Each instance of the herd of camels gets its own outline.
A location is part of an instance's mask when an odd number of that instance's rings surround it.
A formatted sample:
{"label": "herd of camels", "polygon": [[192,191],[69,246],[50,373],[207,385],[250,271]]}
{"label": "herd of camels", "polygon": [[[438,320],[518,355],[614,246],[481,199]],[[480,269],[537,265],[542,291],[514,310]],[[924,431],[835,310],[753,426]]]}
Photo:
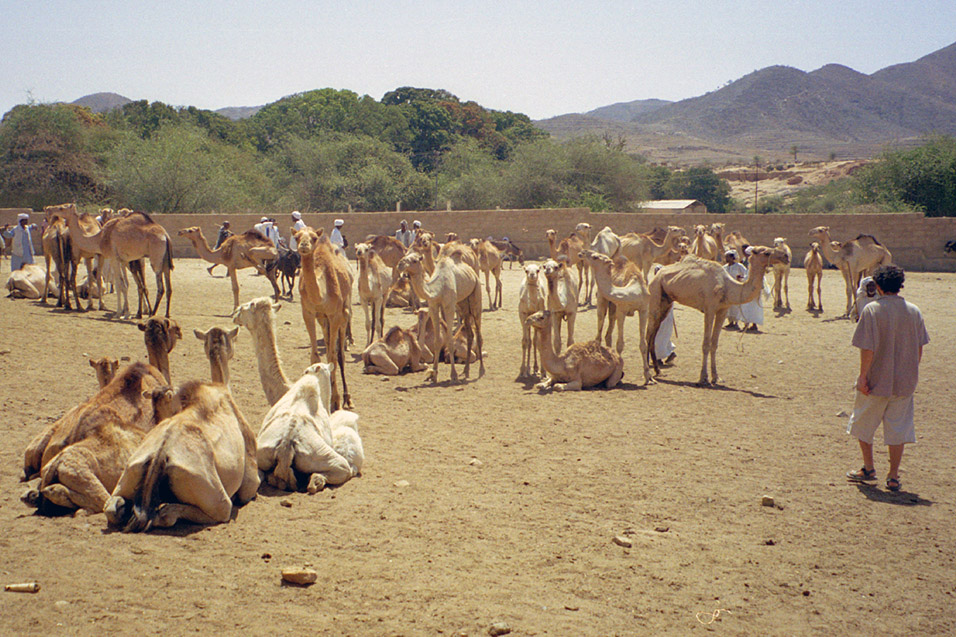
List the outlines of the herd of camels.
{"label": "herd of camels", "polygon": [[[433,232],[420,230],[410,248],[388,235],[371,235],[355,246],[358,272],[321,229],[304,228],[295,234],[299,268],[299,302],[310,345],[310,367],[294,382],[284,374],[276,342],[275,314],[281,306],[275,266],[280,251],[256,230],[230,237],[213,250],[197,227],[181,231],[205,261],[226,266],[232,286],[235,330],[195,330],[209,361],[211,384],[192,380],[173,388],[168,354],[183,334],[169,315],[173,261],[168,233],[146,214],[132,211],[104,212],[103,224],[69,204],[49,207],[42,241],[47,261],[42,302],[54,285],[60,304],[70,307],[70,293],[81,308],[76,276],[81,259],[87,266],[87,311],[97,296],[102,310],[107,277],[117,291],[117,317],[129,316],[126,271],[133,272],[139,294],[138,316],[155,314],[166,295],[166,316],[142,322],[149,362],[119,367],[114,359],[92,360],[101,389],[39,434],[25,451],[24,480],[41,480],[22,499],[45,513],[82,508],[105,513],[111,525],[132,531],[173,524],[180,519],[207,524],[228,521],[236,506],[252,500],[262,481],[277,489],[316,492],[328,485],[340,485],[359,473],[365,456],[346,378],[346,349],[351,343],[352,291],[356,288],[366,319],[366,344],[361,356],[365,373],[395,374],[427,370],[426,382],[438,383],[440,362],[448,364],[452,383],[459,379],[455,364],[462,364],[465,379],[476,361],[480,378],[485,372],[482,334],[483,288],[491,311],[502,307],[501,269],[505,260],[517,260],[524,268],[517,300],[522,336],[521,379],[538,379],[538,391],[614,387],[623,378],[624,319],[637,313],[644,385],[661,373],[653,342],[674,302],[697,309],[705,316],[699,385],[719,383],[715,353],[729,308],[755,300],[763,290],[766,271],[774,273],[774,306],[789,309],[788,280],[792,254],[783,237],[770,247],[752,246],[738,233],[724,233],[723,223],[696,227],[691,235],[675,225],[644,234],[616,234],[606,226],[592,238],[590,225],[582,222],[565,239],[548,229],[550,256],[542,263],[526,262],[515,244],[474,238],[466,243],[450,232],[441,243]],[[822,311],[819,283],[825,259],[842,271],[847,290],[847,315],[853,311],[856,286],[864,273],[891,260],[890,252],[869,234],[844,242],[833,241],[826,226],[811,229],[812,247],[805,259],[810,310]],[[253,338],[262,388],[270,407],[257,436],[236,405],[229,390],[228,363],[237,331],[244,326]],[[237,270],[253,267],[270,279],[275,295],[240,304]],[[575,318],[580,306],[590,307],[593,298],[598,313],[595,339],[580,343],[574,339]],[[730,247],[747,256],[748,277],[734,281],[720,264]],[[407,307],[417,318],[412,328],[386,327],[386,307]],[[150,304],[143,274],[147,257],[156,276],[156,300]],[[327,363],[319,353],[316,322],[321,327]]]}

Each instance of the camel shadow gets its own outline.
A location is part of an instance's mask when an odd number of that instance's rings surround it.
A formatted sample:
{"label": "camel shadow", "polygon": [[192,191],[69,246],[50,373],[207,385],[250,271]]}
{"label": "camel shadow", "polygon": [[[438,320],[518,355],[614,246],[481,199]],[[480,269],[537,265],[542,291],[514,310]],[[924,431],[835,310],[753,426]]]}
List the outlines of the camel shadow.
{"label": "camel shadow", "polygon": [[792,309],[784,307],[779,307],[773,309],[776,318],[780,318],[784,316],[788,315],[792,313]]}
{"label": "camel shadow", "polygon": [[657,376],[656,380],[659,384],[670,385],[705,390],[734,392],[747,394],[755,398],[774,399],[779,399],[779,397],[774,395],[769,395],[754,391],[734,388],[718,383],[702,386],[696,382],[686,381],[669,380]]}
{"label": "camel shadow", "polygon": [[822,322],[835,322],[850,321],[850,317],[844,315],[830,318],[822,319]]}
{"label": "camel shadow", "polygon": [[872,501],[901,506],[932,506],[934,502],[925,498],[921,498],[918,494],[902,490],[895,492],[887,491],[877,488],[876,486],[862,483],[858,483],[853,485],[868,499]]}
{"label": "camel shadow", "polygon": [[815,308],[811,309],[812,308],[807,308],[806,311],[807,313],[812,315],[813,318],[818,318],[823,314],[823,310]]}

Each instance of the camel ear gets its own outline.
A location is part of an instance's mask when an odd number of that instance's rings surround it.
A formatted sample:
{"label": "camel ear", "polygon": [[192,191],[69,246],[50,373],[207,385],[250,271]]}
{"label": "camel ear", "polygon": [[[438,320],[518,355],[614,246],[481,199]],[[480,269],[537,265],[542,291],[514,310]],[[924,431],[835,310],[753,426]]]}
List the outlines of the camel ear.
{"label": "camel ear", "polygon": [[142,322],[138,322],[140,323],[137,323],[137,326],[140,331],[145,331],[146,329],[146,324]]}
{"label": "camel ear", "polygon": [[315,231],[317,237],[321,237],[324,233],[324,228],[319,228]]}
{"label": "camel ear", "polygon": [[277,312],[281,309],[282,305],[281,303],[273,303],[272,307],[274,312]]}
{"label": "camel ear", "polygon": [[198,329],[194,329],[193,332],[197,339],[201,340],[205,340],[206,337],[209,331],[205,332],[201,331]]}
{"label": "camel ear", "polygon": [[90,366],[95,368],[96,366],[94,359],[90,358],[89,360],[89,364]]}
{"label": "camel ear", "polygon": [[239,332],[239,326],[237,326],[230,331],[226,333],[228,340],[233,341],[231,340],[235,339]]}

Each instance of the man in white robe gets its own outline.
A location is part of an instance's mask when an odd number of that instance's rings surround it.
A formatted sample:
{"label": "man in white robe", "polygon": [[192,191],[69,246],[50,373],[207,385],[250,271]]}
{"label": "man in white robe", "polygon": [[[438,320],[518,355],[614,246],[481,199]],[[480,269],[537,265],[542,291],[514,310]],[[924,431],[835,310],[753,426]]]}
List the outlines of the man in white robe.
{"label": "man in white robe", "polygon": [[[746,280],[748,273],[747,268],[737,261],[738,254],[735,249],[730,249],[725,252],[725,262],[724,269],[732,279],[741,283]],[[744,320],[740,305],[734,305],[729,308],[727,315],[728,323],[726,328],[736,330],[740,329],[737,322]]]}
{"label": "man in white robe", "polygon": [[7,232],[7,236],[12,236],[13,240],[11,247],[11,272],[18,270],[25,265],[34,263],[34,249],[32,241],[31,230],[36,230],[38,226],[29,223],[29,215],[26,213],[20,213],[17,218],[18,222],[16,226],[11,230]]}

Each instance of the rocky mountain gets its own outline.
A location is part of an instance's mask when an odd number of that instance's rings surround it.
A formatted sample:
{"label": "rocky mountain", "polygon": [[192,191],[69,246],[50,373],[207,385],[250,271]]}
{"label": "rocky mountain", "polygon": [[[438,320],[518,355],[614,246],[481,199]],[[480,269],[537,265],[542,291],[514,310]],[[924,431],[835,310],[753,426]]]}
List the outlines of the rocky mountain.
{"label": "rocky mountain", "polygon": [[[785,157],[795,145],[805,158],[873,156],[888,144],[916,144],[921,136],[932,132],[956,135],[956,43],[910,63],[894,65],[867,76],[842,65],[830,64],[809,73],[786,66],[770,66],[750,74],[718,90],[693,98],[645,107],[648,100],[612,105],[582,115],[562,116],[535,123],[559,138],[602,131],[628,137],[630,147],[658,160],[697,161],[701,159],[735,161],[756,155]],[[624,119],[630,105],[634,105],[634,114]]]}
{"label": "rocky mountain", "polygon": [[661,107],[673,103],[669,101],[656,99],[649,99],[647,100],[638,100],[630,102],[622,102],[598,108],[583,114],[587,116],[613,121],[629,122],[639,115],[651,112]]}
{"label": "rocky mountain", "polygon": [[130,99],[118,94],[109,92],[102,92],[85,96],[73,101],[72,104],[78,105],[90,108],[94,113],[103,113],[122,106],[132,101]]}

